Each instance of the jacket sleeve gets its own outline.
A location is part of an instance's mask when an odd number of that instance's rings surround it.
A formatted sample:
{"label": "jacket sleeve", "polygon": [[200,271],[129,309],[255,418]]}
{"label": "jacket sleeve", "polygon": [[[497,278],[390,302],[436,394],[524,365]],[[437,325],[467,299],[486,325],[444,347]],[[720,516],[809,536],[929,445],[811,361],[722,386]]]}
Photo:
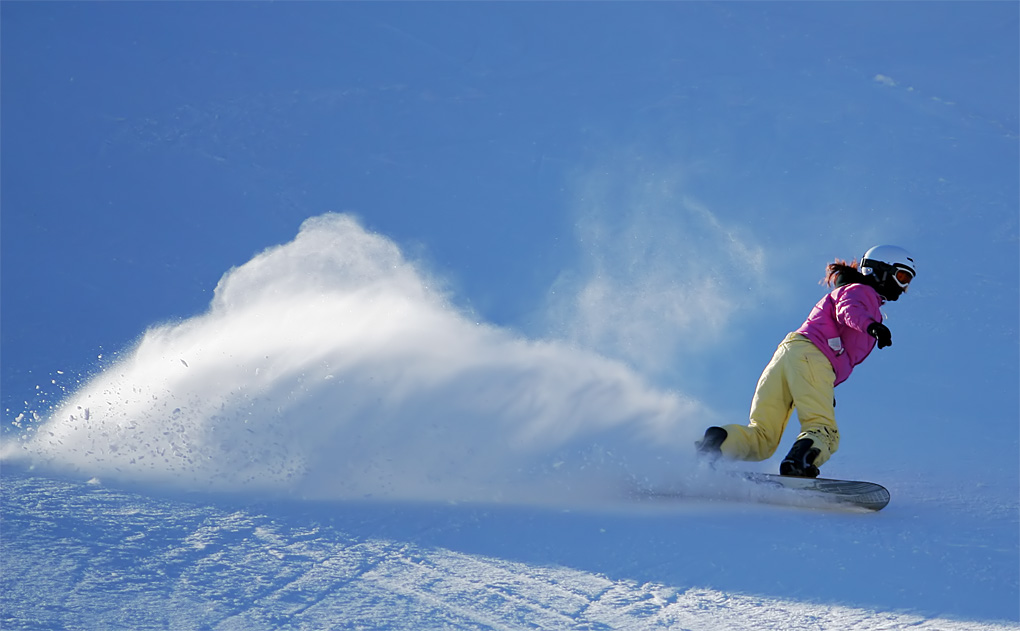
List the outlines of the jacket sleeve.
{"label": "jacket sleeve", "polygon": [[[878,305],[871,304],[875,302],[869,299],[868,291],[873,291],[868,287],[861,285],[851,285],[838,295],[835,305],[835,315],[838,323],[866,334],[869,325],[877,321],[882,321]],[[878,318],[873,314],[879,313]]]}

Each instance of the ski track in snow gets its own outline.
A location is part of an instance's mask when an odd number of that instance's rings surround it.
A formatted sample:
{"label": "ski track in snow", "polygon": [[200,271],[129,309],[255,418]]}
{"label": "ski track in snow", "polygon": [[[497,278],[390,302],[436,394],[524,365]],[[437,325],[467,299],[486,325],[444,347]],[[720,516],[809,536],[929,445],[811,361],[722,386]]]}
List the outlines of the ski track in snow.
{"label": "ski track in snow", "polygon": [[[522,629],[679,629],[692,630],[791,629],[989,631],[1019,628],[1008,623],[960,620],[723,591],[712,588],[626,578],[628,557],[647,542],[639,529],[617,535],[605,545],[617,547],[614,575],[558,564],[563,538],[573,539],[578,549],[594,545],[579,532],[556,535],[569,522],[574,530],[599,530],[594,542],[621,523],[607,514],[573,514],[566,523],[553,512],[528,514],[528,509],[503,509],[512,519],[493,519],[483,507],[375,507],[354,502],[272,504],[259,508],[229,500],[155,498],[93,486],[6,473],[2,482],[2,627],[13,629],[415,629],[517,630]],[[689,536],[694,528],[682,526],[686,514],[673,512],[678,537]],[[499,556],[471,551],[485,547],[515,551]],[[416,519],[399,519],[404,509]]]}

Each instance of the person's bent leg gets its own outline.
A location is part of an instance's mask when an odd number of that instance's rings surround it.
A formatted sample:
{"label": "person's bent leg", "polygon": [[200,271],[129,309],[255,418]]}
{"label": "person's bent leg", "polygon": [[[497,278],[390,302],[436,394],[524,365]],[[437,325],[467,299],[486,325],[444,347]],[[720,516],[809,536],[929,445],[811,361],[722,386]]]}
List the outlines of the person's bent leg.
{"label": "person's bent leg", "polygon": [[[839,434],[834,412],[834,386],[835,376],[829,361],[809,340],[803,338],[790,346],[791,361],[787,363],[789,369],[786,376],[801,427],[801,431],[789,456],[797,456],[796,460],[808,456],[805,464],[816,468],[827,462],[839,447]],[[806,446],[799,441],[810,439],[810,445]],[[819,451],[809,455],[815,448]]]}
{"label": "person's bent leg", "polygon": [[763,372],[758,382],[751,405],[749,425],[729,425],[723,426],[727,433],[727,439],[721,444],[721,451],[726,457],[739,460],[760,461],[771,457],[780,443],[781,438],[792,412],[793,398],[785,378],[786,369],[785,365],[789,360],[788,349],[793,333],[777,349],[772,359]]}

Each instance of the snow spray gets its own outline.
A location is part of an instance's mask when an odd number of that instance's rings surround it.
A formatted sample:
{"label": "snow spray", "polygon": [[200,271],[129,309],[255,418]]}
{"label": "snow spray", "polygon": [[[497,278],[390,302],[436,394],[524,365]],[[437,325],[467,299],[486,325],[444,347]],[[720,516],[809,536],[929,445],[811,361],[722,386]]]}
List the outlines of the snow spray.
{"label": "snow spray", "polygon": [[253,491],[319,498],[408,498],[428,500],[533,500],[556,492],[578,493],[577,484],[622,476],[620,468],[651,467],[650,451],[691,439],[683,421],[700,417],[700,405],[679,395],[654,389],[624,364],[561,342],[526,339],[508,330],[476,322],[456,309],[432,280],[385,237],[368,232],[350,215],[329,214],[307,220],[293,241],[269,249],[222,276],[208,312],[178,323],[155,326],[144,334],[136,346],[62,402],[34,432],[4,446],[3,458],[88,476],[201,490]]}

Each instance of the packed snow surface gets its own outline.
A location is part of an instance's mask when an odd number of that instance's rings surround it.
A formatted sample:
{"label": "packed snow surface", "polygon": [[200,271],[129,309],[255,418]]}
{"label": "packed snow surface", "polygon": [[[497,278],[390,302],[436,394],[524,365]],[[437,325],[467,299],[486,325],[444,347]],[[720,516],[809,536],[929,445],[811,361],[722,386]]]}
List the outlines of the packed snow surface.
{"label": "packed snow surface", "polygon": [[927,501],[868,515],[715,503],[652,507],[610,503],[600,509],[572,510],[521,506],[393,502],[264,502],[235,498],[151,496],[7,472],[3,485],[3,628],[32,629],[574,629],[790,629],[988,631],[1015,628],[1016,552],[1005,533],[1016,527],[1015,511],[976,512],[964,502]]}

